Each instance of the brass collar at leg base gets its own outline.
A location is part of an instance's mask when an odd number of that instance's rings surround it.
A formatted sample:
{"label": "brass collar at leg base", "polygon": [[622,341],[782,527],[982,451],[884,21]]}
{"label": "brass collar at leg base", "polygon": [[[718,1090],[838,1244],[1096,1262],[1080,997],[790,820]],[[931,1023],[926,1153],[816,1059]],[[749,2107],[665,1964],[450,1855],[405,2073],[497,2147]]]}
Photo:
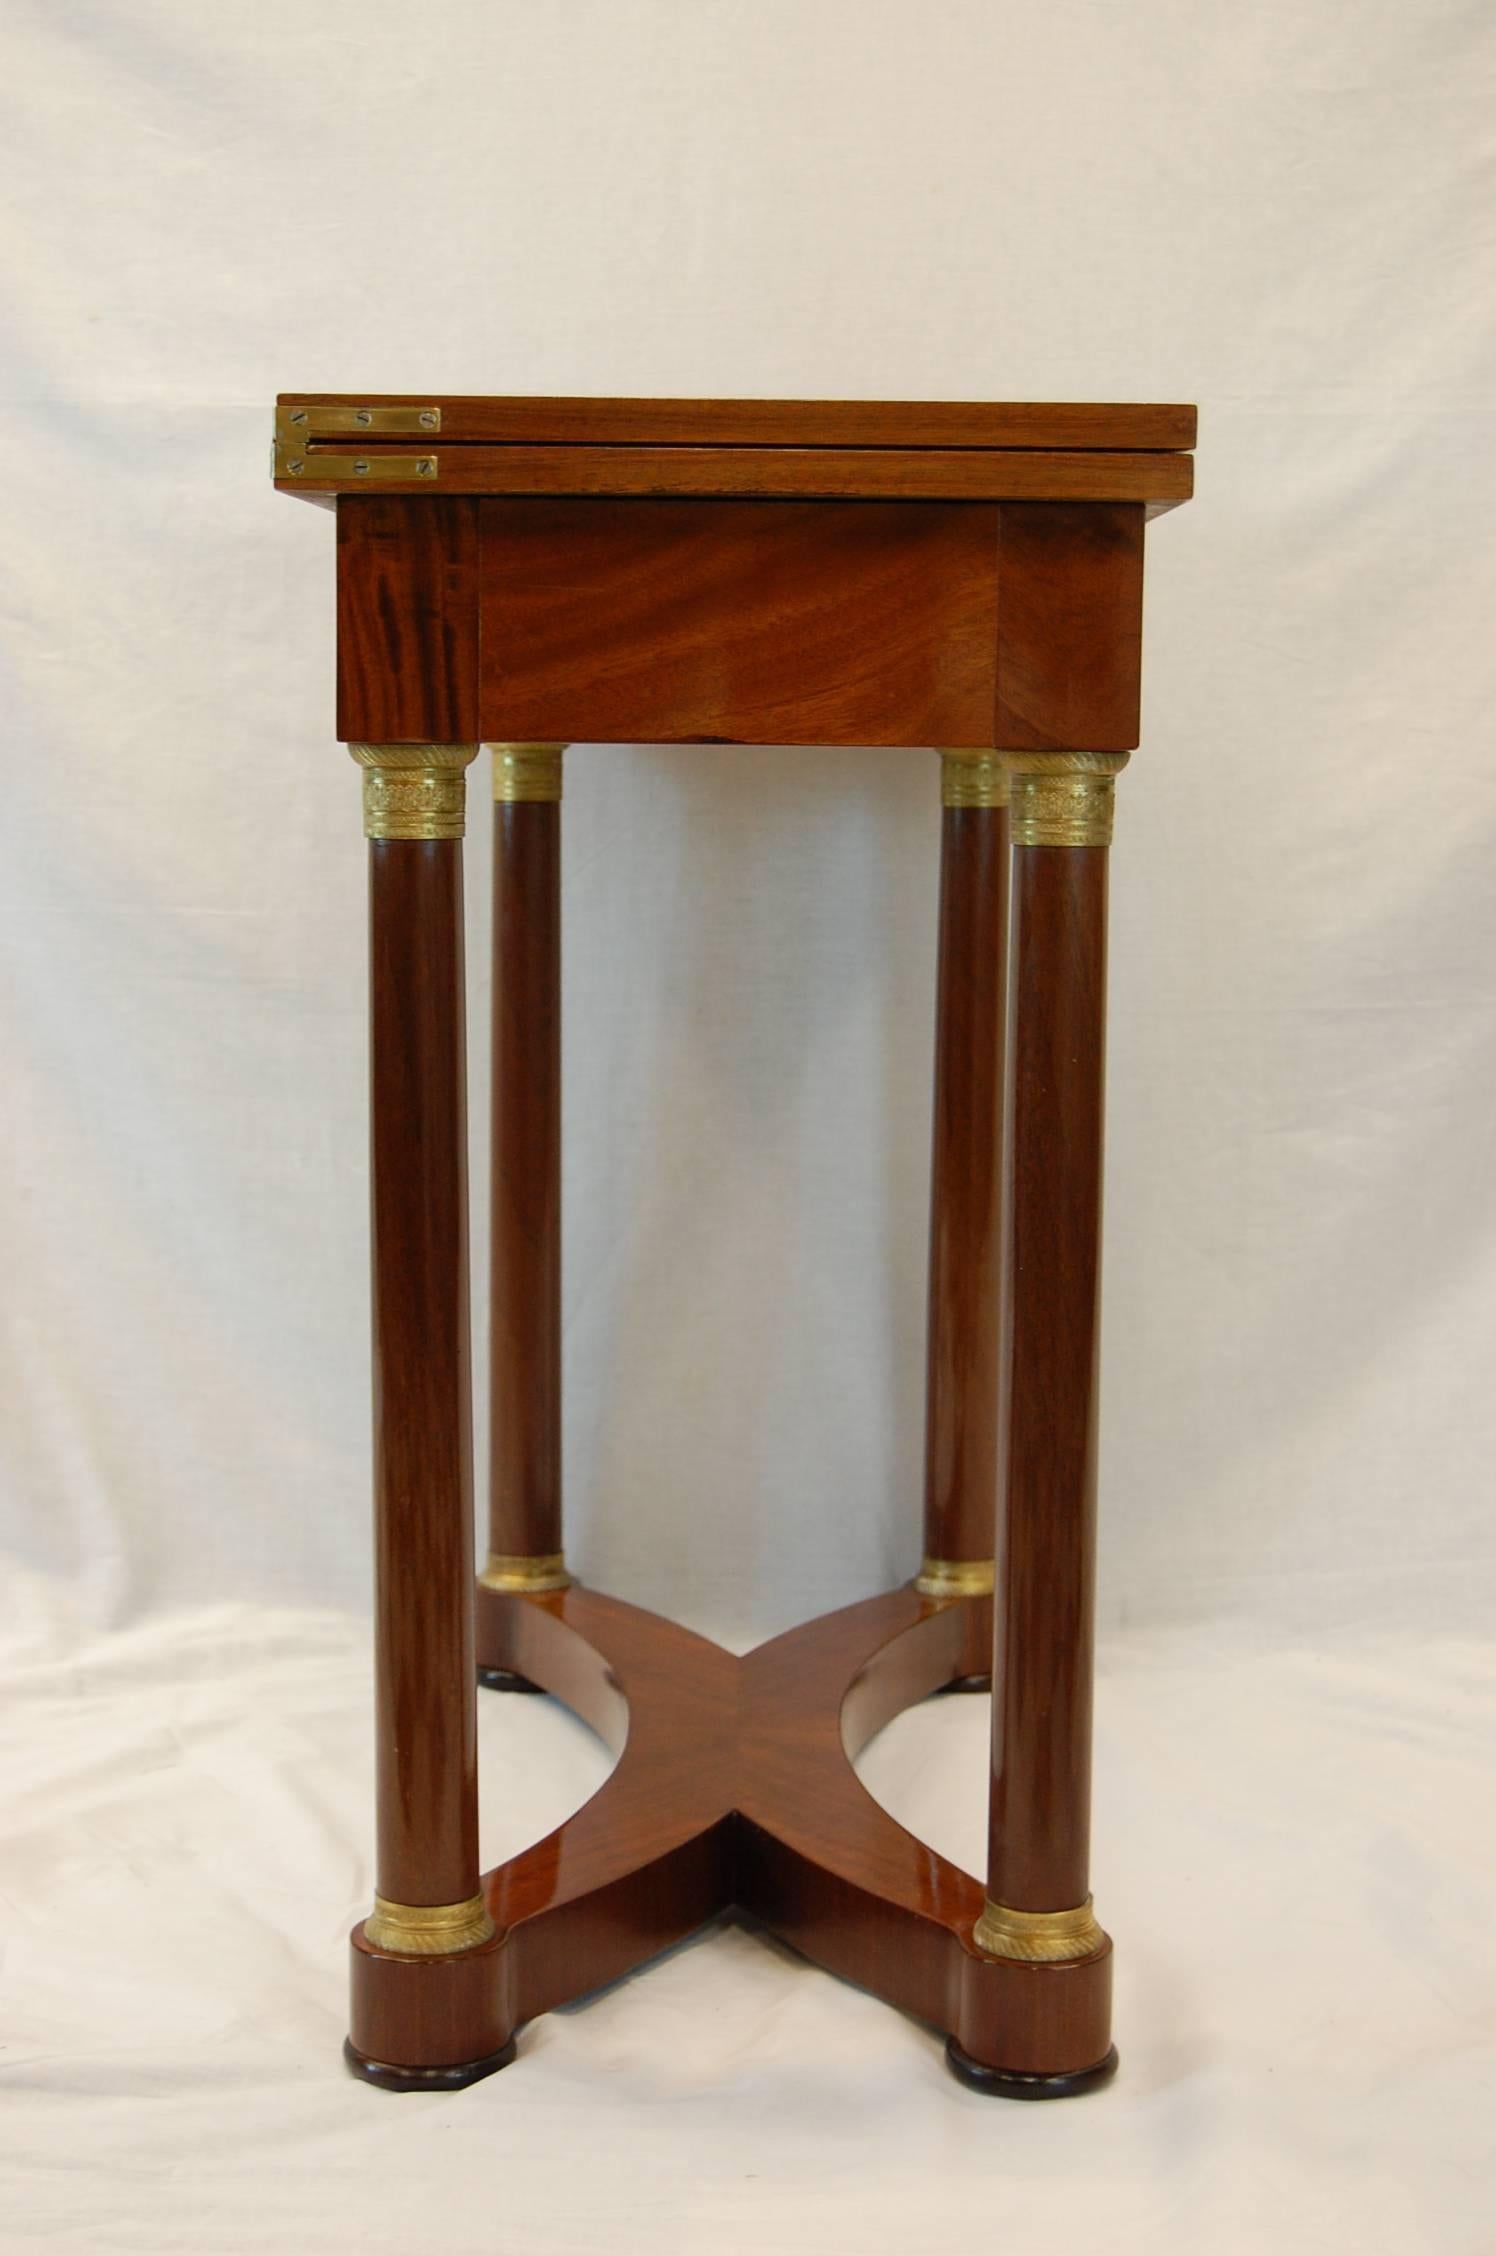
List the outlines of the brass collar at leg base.
{"label": "brass collar at leg base", "polygon": [[495,1592],[529,1594],[563,1590],[572,1586],[574,1579],[566,1567],[564,1554],[519,1556],[490,1553],[485,1567],[478,1578],[481,1586]]}
{"label": "brass collar at leg base", "polygon": [[491,1939],[495,1930],[481,1893],[460,1903],[443,1905],[409,1906],[376,1895],[374,1912],[364,1922],[365,1939],[377,1950],[420,1956],[456,1955]]}
{"label": "brass collar at leg base", "polygon": [[948,1561],[926,1557],[913,1586],[922,1595],[933,1599],[981,1597],[992,1594],[995,1584],[994,1560]]}
{"label": "brass collar at leg base", "polygon": [[1063,1962],[1091,1957],[1107,1940],[1095,1918],[1089,1895],[1083,1904],[1069,1909],[1037,1912],[1019,1910],[997,1904],[989,1898],[972,1934],[975,1947],[989,1956],[1033,1962]]}

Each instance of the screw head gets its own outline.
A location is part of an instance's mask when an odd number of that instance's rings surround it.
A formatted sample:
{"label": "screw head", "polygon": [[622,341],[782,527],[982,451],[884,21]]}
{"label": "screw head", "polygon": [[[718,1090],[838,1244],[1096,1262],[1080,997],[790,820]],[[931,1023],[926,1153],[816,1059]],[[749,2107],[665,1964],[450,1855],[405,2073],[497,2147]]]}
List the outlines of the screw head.
{"label": "screw head", "polygon": [[364,458],[357,458],[353,463],[352,467],[355,475],[364,475],[368,473],[370,466],[369,461]]}
{"label": "screw head", "polygon": [[295,425],[304,425],[308,419],[308,413],[306,409],[293,409],[290,415],[289,421]]}
{"label": "screw head", "polygon": [[418,420],[422,428],[433,428],[437,427],[438,418],[436,412],[428,409],[420,412]]}
{"label": "screw head", "polygon": [[357,425],[364,427],[370,426],[372,422],[372,412],[366,409],[360,409],[355,412],[354,420]]}
{"label": "screw head", "polygon": [[292,474],[301,474],[304,469],[304,460],[300,458],[291,458],[287,464],[287,469]]}
{"label": "screw head", "polygon": [[436,466],[433,457],[417,458],[416,467],[419,476],[429,476],[434,475]]}

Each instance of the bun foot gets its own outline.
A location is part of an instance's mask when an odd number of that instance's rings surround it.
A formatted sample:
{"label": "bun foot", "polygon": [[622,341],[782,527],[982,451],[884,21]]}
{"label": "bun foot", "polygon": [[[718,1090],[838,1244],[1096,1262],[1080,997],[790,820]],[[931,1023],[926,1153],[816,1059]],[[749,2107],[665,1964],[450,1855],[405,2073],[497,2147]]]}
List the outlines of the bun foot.
{"label": "bun foot", "polygon": [[953,2074],[967,2087],[989,2096],[1023,2100],[1044,2100],[1074,2097],[1099,2088],[1111,2080],[1118,2066],[1118,2053],[1114,2045],[1100,2061],[1085,2069],[1047,2074],[1006,2070],[974,2060],[952,2037],[947,2040],[946,2057]]}
{"label": "bun foot", "polygon": [[538,1695],[543,1693],[544,1688],[520,1674],[504,1668],[479,1665],[477,1669],[477,1680],[480,1687],[495,1691]]}
{"label": "bun foot", "polygon": [[516,2042],[512,2037],[503,2047],[488,2056],[473,2061],[440,2067],[399,2067],[371,2059],[355,2048],[350,2039],[343,2042],[344,2061],[353,2075],[378,2088],[395,2092],[452,2091],[462,2089],[508,2066],[516,2058]]}

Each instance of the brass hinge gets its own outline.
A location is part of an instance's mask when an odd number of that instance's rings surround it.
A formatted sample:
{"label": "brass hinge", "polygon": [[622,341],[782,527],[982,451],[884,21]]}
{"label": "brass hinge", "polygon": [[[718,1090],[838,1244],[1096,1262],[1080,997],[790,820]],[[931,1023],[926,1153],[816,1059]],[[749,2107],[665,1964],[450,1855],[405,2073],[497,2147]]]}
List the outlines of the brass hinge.
{"label": "brass hinge", "polygon": [[314,443],[330,438],[366,437],[372,440],[426,436],[440,431],[442,410],[434,406],[394,407],[279,405],[275,416],[274,479],[401,481],[434,481],[440,473],[436,454],[411,452],[365,454],[330,450]]}

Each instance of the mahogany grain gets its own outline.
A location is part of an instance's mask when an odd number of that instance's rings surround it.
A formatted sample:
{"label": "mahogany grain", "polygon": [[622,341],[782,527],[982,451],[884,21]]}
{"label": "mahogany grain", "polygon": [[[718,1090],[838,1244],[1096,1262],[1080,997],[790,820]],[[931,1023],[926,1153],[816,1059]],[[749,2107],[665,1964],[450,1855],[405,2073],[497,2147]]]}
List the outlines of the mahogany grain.
{"label": "mahogany grain", "polygon": [[900,1709],[979,1667],[990,1614],[985,1601],[930,1602],[908,1586],[798,1628],[747,1656],[742,1665],[739,1901],[805,1955],[957,2039],[968,2055],[1012,2073],[1064,2073],[1090,2068],[1109,2047],[1111,1947],[1079,1964],[1046,1966],[988,1958],[972,1946],[971,1929],[983,1906],[981,1885],[901,1827],[866,1791],[850,1765],[874,1733]]}
{"label": "mahogany grain", "polygon": [[998,568],[1000,630],[992,743],[1013,750],[1132,750],[1139,740],[1144,511],[1132,505],[1009,503],[1002,508]]}
{"label": "mahogany grain", "polygon": [[812,1622],[740,1659],[643,1610],[576,1588],[532,1598],[478,1591],[479,1651],[561,1697],[619,1756],[611,1776],[575,1817],[482,1881],[497,1933],[491,1943],[453,1959],[426,1961],[377,1952],[354,1930],[352,2059],[369,2080],[401,2089],[397,2062],[409,2066],[408,2088],[425,2088],[432,2072],[501,2066],[514,2033],[533,2016],[596,1990],[735,1905],[814,1960],[957,2040],[965,2055],[1013,2075],[1071,2076],[1094,2068],[1109,2046],[1110,1947],[1079,1966],[1037,1966],[985,1958],[969,1939],[982,1905],[982,1885],[909,1834],[868,1794],[851,1765],[872,1735],[903,1708],[980,1667],[991,1636],[986,1601],[930,1602],[909,1586]]}
{"label": "mahogany grain", "polygon": [[[920,450],[896,448],[483,446],[438,443],[436,482],[443,496],[487,495],[684,496],[741,498],[988,501],[1005,500],[1131,502],[1162,510],[1189,499],[1193,489],[1192,457],[1183,453],[1147,451]],[[362,496],[359,477],[349,472],[346,439],[307,449],[304,472],[281,487],[314,499],[329,493]],[[414,452],[399,443],[374,443],[361,450],[366,459]]]}
{"label": "mahogany grain", "polygon": [[1140,505],[598,497],[445,499],[366,494],[339,500],[338,591],[339,734],[351,741],[743,742],[1127,750],[1138,742],[1144,509]]}
{"label": "mahogany grain", "polygon": [[472,1615],[473,1513],[461,843],[375,840],[369,844],[371,1198],[375,1587],[377,1889],[382,1896],[413,1906],[469,1899],[477,1885],[476,1704]]}
{"label": "mahogany grain", "polygon": [[277,404],[424,408],[435,404],[442,414],[439,434],[412,433],[408,444],[422,450],[453,443],[494,445],[794,447],[1187,450],[1195,445],[1197,416],[1193,405],[1149,404],[727,400],[377,394],[305,392],[279,394]]}
{"label": "mahogany grain", "polygon": [[1003,1260],[1004,1348],[988,1881],[994,1901],[1023,1911],[1079,1906],[1088,1894],[1094,1606],[1108,848],[1020,846],[1013,853],[1008,1179]]}
{"label": "mahogany grain", "polygon": [[999,1317],[1008,844],[1009,822],[1005,808],[944,807],[942,827],[930,1216],[925,1439],[924,1554],[932,1560],[961,1561],[992,1559],[998,1469]]}
{"label": "mahogany grain", "polygon": [[478,730],[478,504],[470,499],[361,493],[341,498],[337,510],[337,734],[344,742],[475,742]]}
{"label": "mahogany grain", "polygon": [[928,745],[988,742],[996,692],[998,518],[995,508],[960,504],[571,500],[488,500],[482,503],[482,735],[488,739]]}
{"label": "mahogany grain", "polygon": [[[1006,826],[994,809],[944,816],[927,1382],[926,1552],[941,1558],[997,1557],[996,1601],[929,1601],[911,1587],[841,1610],[739,1660],[686,1631],[591,1592],[473,1598],[460,845],[379,841],[370,850],[378,1893],[409,1904],[463,1902],[477,1890],[475,1658],[491,1682],[549,1688],[607,1737],[618,1766],[583,1811],[481,1882],[496,1932],[481,1948],[449,1958],[401,1956],[353,1935],[352,2065],[386,2088],[452,2088],[505,2064],[527,2019],[600,1986],[735,1904],[815,1959],[946,2033],[954,2069],[977,2088],[1043,2097],[1088,2088],[1110,2073],[1111,1944],[1067,1965],[988,1958],[971,1941],[985,1892],[1015,1909],[1059,1910],[1084,1900],[1088,1865],[1106,890],[1105,849],[1020,847],[1012,857],[1007,1059],[1004,1054]],[[1191,493],[1195,411],[1170,405],[475,399],[295,394],[308,404],[439,409],[407,434],[327,434],[286,417],[276,483],[337,507],[339,735],[359,743],[518,741],[817,743],[1123,752],[1137,743],[1144,523]],[[496,814],[491,1538],[496,1551],[543,1556],[561,1550],[559,812],[530,802]],[[906,1833],[860,1786],[851,1761],[868,1736],[916,1698],[979,1678],[995,1662],[987,1887]]]}
{"label": "mahogany grain", "polygon": [[491,1146],[490,1549],[498,1554],[533,1558],[562,1552],[561,1231],[560,802],[495,803],[494,824]]}

